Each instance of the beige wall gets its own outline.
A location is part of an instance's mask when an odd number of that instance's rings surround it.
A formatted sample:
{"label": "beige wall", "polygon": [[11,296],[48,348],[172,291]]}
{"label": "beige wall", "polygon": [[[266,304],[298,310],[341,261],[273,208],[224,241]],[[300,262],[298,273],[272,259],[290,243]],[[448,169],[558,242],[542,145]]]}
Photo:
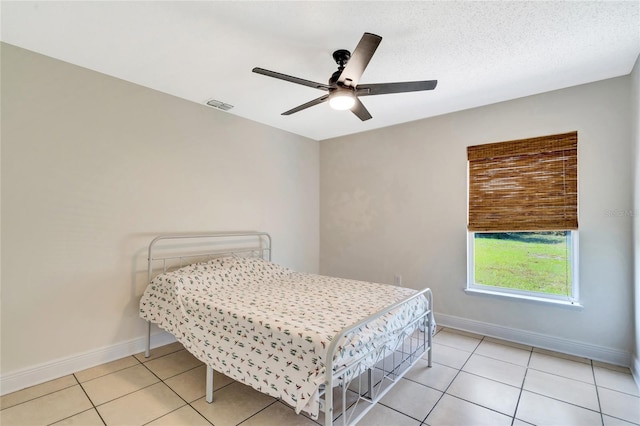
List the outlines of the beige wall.
{"label": "beige wall", "polygon": [[[395,274],[402,274],[404,285],[412,287],[430,286],[434,292],[436,312],[443,318],[461,318],[469,324],[493,326],[497,330],[549,342],[571,341],[578,350],[582,342],[605,356],[610,350],[620,363],[631,359],[633,332],[631,216],[611,217],[606,211],[632,209],[631,115],[629,109],[629,76],[576,87],[321,142],[320,151],[320,269],[323,274],[392,283]],[[584,309],[578,310],[529,302],[466,294],[463,290],[466,282],[466,146],[559,133],[578,130],[579,148],[580,289]]]}
{"label": "beige wall", "polygon": [[317,142],[46,57],[2,43],[2,313],[2,349],[1,370],[4,375],[142,337],[146,326],[137,316],[137,304],[144,287],[147,243],[158,233],[190,231],[265,230],[274,237],[274,261],[300,270],[318,272],[319,146]]}

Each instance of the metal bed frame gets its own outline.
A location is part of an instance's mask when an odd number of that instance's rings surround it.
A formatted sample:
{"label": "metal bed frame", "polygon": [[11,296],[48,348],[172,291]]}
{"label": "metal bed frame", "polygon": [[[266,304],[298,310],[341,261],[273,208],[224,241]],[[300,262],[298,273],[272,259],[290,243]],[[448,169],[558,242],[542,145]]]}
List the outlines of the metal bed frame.
{"label": "metal bed frame", "polygon": [[[325,413],[324,426],[332,426],[340,416],[342,425],[355,425],[393,386],[413,366],[426,354],[428,367],[432,367],[433,304],[432,292],[428,287],[413,295],[381,310],[342,330],[334,336],[327,349],[325,382],[320,391],[320,411]],[[148,252],[148,285],[156,275],[194,263],[231,255],[259,256],[271,262],[272,238],[267,232],[243,231],[196,234],[175,234],[158,236],[150,242]],[[402,305],[423,296],[428,300],[428,309],[422,312],[412,323],[390,333],[384,343],[345,366],[334,367],[333,363],[341,341],[346,336],[356,331],[368,323],[388,314]],[[213,368],[207,364],[206,379],[206,401],[213,403]],[[145,357],[150,357],[151,337],[151,322],[147,320],[147,329]],[[341,408],[339,415],[335,413],[336,399],[335,392],[339,393]]]}

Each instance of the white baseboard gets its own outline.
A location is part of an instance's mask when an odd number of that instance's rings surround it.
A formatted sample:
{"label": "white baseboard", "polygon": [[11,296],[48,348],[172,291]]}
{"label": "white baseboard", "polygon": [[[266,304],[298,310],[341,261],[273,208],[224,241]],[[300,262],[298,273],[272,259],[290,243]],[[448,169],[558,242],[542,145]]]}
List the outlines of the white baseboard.
{"label": "white baseboard", "polygon": [[[13,392],[86,369],[112,361],[142,352],[146,349],[146,337],[141,337],[127,341],[48,362],[20,370],[0,375],[0,396]],[[176,338],[167,332],[162,332],[152,335],[152,347],[160,346],[174,342]]]}
{"label": "white baseboard", "polygon": [[638,381],[640,369],[637,357],[635,361],[635,367],[632,366],[632,356],[630,352],[604,347],[589,343],[574,341],[549,335],[492,324],[444,314],[435,313],[434,316],[438,325],[462,330],[536,347],[604,362],[611,364],[628,367],[636,370],[636,381]]}

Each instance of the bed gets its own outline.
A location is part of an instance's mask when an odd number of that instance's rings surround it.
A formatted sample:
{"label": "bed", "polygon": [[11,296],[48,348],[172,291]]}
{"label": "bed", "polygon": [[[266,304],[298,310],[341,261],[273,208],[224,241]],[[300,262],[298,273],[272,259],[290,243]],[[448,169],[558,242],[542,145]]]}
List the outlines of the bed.
{"label": "bed", "polygon": [[298,272],[271,262],[272,242],[269,234],[262,232],[229,232],[208,234],[165,235],[155,238],[149,245],[148,284],[140,301],[140,316],[149,323],[146,355],[150,356],[151,322],[169,332],[192,354],[207,365],[206,396],[208,402],[213,402],[213,369],[280,400],[315,419],[324,411],[324,425],[332,425],[335,420],[345,425],[357,423],[408,369],[424,356],[431,367],[431,340],[435,326],[432,309],[432,292],[427,288],[420,291],[388,285],[343,279]]}

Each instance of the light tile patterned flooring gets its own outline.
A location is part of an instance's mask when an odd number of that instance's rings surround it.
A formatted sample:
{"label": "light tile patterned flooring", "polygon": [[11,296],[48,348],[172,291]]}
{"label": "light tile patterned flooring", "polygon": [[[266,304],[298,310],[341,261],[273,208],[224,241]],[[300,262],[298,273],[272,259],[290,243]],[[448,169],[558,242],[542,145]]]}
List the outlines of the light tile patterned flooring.
{"label": "light tile patterned flooring", "polygon": [[[435,335],[433,368],[426,368],[426,361],[421,360],[359,424],[364,425],[402,426],[437,425],[640,425],[640,393],[628,369],[448,329],[442,329]],[[307,417],[297,415],[283,403],[216,373],[214,404],[205,403],[205,366],[182,348],[177,342],[154,350],[148,360],[141,353],[1,397],[0,425],[19,425],[211,425],[318,425]]]}

